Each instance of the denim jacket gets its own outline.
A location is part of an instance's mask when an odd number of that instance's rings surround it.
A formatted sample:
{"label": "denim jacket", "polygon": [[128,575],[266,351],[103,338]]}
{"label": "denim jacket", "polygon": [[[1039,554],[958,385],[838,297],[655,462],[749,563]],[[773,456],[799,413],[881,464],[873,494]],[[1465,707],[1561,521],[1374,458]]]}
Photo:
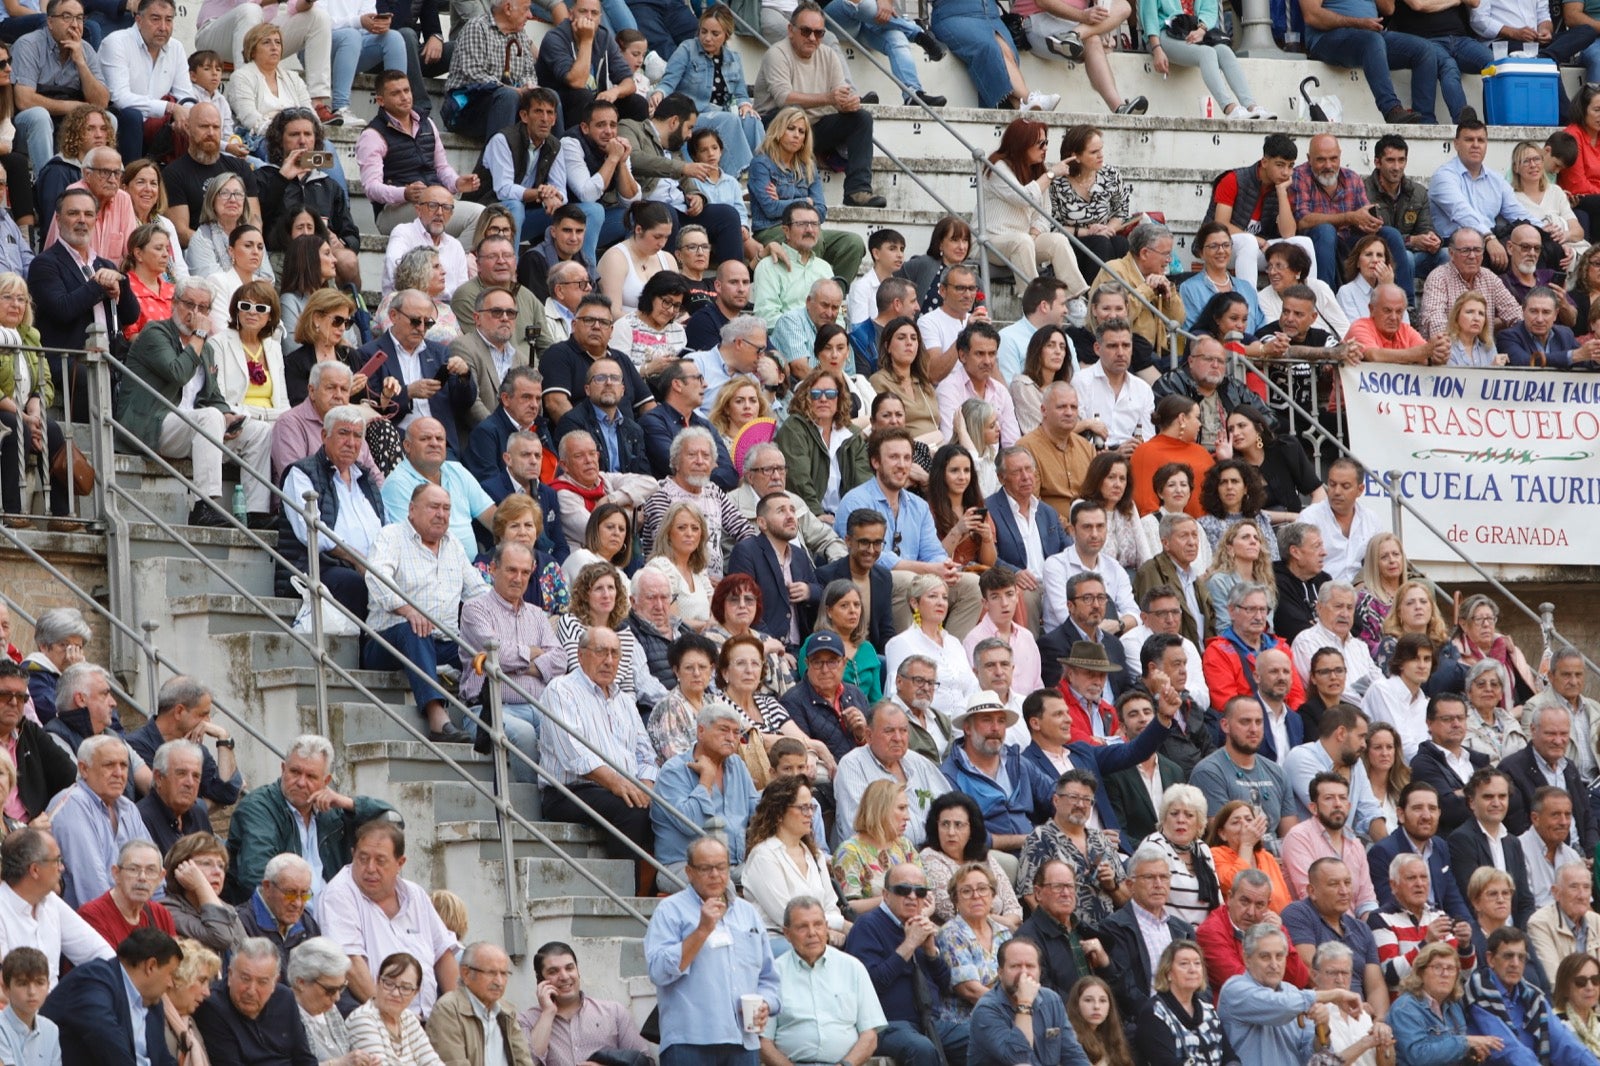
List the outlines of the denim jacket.
{"label": "denim jacket", "polygon": [[[792,202],[809,198],[817,210],[821,222],[826,223],[827,209],[820,164],[815,167],[815,174],[810,182],[805,182],[799,173],[781,168],[766,152],[756,152],[748,171],[748,187],[750,196],[752,231],[757,232],[780,224],[784,210]],[[776,197],[769,195],[766,189],[770,182],[776,189]]]}
{"label": "denim jacket", "polygon": [[[713,61],[701,48],[697,39],[691,39],[680,44],[669,59],[665,73],[655,88],[664,95],[680,92],[692,98],[702,110],[709,109],[713,85]],[[732,98],[730,107],[735,111],[740,104],[750,103],[752,99],[742,66],[742,61],[738,52],[725,45],[723,51],[723,76]]]}
{"label": "denim jacket", "polygon": [[1445,1005],[1442,1019],[1431,1011],[1422,997],[1415,992],[1399,996],[1393,1003],[1388,1019],[1393,1032],[1399,1060],[1415,1066],[1453,1066],[1465,1058],[1468,1048],[1465,1013],[1460,1002],[1456,1001]]}

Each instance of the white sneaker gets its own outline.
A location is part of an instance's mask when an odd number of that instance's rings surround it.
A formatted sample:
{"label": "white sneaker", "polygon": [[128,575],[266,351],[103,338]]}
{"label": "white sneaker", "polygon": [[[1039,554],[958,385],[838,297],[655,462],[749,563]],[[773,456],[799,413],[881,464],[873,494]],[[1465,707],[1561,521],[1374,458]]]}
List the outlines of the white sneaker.
{"label": "white sneaker", "polygon": [[1246,113],[1246,117],[1251,120],[1275,120],[1278,118],[1277,114],[1258,104],[1249,108]]}
{"label": "white sneaker", "polygon": [[1032,91],[1018,110],[1027,110],[1050,111],[1056,109],[1060,101],[1060,94],[1044,93]]}
{"label": "white sneaker", "polygon": [[358,126],[363,124],[361,119],[347,106],[342,108],[336,109],[334,113],[336,121],[334,124],[338,124],[350,126]]}

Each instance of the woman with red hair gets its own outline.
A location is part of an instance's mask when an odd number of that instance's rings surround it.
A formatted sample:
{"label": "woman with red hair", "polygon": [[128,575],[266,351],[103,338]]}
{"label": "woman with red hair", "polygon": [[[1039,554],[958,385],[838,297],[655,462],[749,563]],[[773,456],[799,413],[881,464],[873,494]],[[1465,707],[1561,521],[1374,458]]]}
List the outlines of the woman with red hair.
{"label": "woman with red hair", "polygon": [[985,224],[992,260],[999,264],[1008,261],[1023,283],[1037,278],[1042,264],[1051,264],[1056,278],[1067,284],[1069,298],[1079,298],[1088,290],[1069,239],[1052,227],[1049,196],[1052,178],[1066,174],[1066,164],[1045,165],[1049,136],[1045,124],[1018,117],[1004,130],[999,147],[988,157],[992,166],[984,175],[986,203]]}

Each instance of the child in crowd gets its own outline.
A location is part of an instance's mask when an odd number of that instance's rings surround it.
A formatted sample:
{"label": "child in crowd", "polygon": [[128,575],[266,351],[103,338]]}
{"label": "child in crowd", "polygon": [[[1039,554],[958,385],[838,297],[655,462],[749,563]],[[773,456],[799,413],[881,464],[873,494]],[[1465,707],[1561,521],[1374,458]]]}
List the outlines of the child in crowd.
{"label": "child in crowd", "polygon": [[59,1032],[56,1022],[36,1014],[50,991],[48,961],[42,951],[29,947],[17,947],[7,954],[0,968],[0,975],[9,1003],[0,1014],[0,1062],[8,1064],[41,1063],[61,1063]]}
{"label": "child in crowd", "polygon": [[213,104],[219,111],[223,136],[222,151],[243,159],[248,153],[245,143],[236,131],[231,107],[221,87],[223,74],[223,60],[219,53],[211,50],[197,50],[189,54],[188,63],[190,78],[195,90],[195,101]]}
{"label": "child in crowd", "polygon": [[[905,239],[899,231],[888,228],[875,230],[868,238],[867,248],[871,261],[871,269],[854,280],[850,286],[846,304],[848,321],[852,327],[877,315],[876,293],[883,280],[896,274],[904,263],[905,253]],[[869,369],[857,367],[870,373],[876,370],[875,366]]]}
{"label": "child in crowd", "polygon": [[720,135],[712,129],[700,129],[692,135],[687,147],[691,161],[713,167],[713,177],[692,179],[696,190],[704,194],[709,204],[724,204],[735,208],[740,216],[746,259],[755,259],[761,255],[762,247],[751,235],[749,207],[737,176],[722,170],[721,165],[725,146]]}
{"label": "child in crowd", "polygon": [[[460,896],[446,889],[437,889],[430,894],[430,901],[440,919],[462,945],[466,945],[469,926],[469,919],[466,904]],[[459,961],[460,948],[457,953]]]}
{"label": "child in crowd", "polygon": [[623,29],[616,34],[616,43],[632,71],[636,91],[644,99],[648,100],[653,90],[653,81],[648,75],[646,69],[646,60],[649,53],[649,47],[645,35],[637,29]]}

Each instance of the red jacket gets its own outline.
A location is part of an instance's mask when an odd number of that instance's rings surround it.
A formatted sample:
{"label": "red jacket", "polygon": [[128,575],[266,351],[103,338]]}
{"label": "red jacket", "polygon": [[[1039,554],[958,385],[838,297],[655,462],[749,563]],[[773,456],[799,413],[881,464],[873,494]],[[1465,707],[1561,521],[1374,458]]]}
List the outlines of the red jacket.
{"label": "red jacket", "polygon": [[[1095,737],[1088,711],[1071,688],[1064,675],[1057,687],[1069,709],[1071,725],[1070,741],[1081,741],[1094,745],[1103,745],[1105,741]],[[1120,731],[1120,722],[1112,704],[1102,699],[1098,709],[1105,724],[1104,729],[1107,737],[1117,736]]]}
{"label": "red jacket", "polygon": [[[1239,648],[1226,635],[1211,638],[1206,642],[1202,662],[1203,674],[1209,690],[1212,707],[1221,713],[1230,699],[1237,696],[1253,694],[1254,690],[1246,669],[1253,675],[1255,653],[1249,654],[1247,662],[1241,662]],[[1270,633],[1263,635],[1263,650],[1275,648],[1291,658],[1292,681],[1286,704],[1291,708],[1298,708],[1306,701],[1303,682],[1292,664],[1292,651],[1289,643]]]}
{"label": "red jacket", "polygon": [[[1209,982],[1214,995],[1219,993],[1227,979],[1245,971],[1242,942],[1243,934],[1235,929],[1226,905],[1214,909],[1197,928],[1195,938],[1202,950]],[[1308,967],[1296,949],[1286,927],[1283,931],[1289,947],[1284,980],[1298,988],[1305,989],[1311,987],[1311,978]]]}

